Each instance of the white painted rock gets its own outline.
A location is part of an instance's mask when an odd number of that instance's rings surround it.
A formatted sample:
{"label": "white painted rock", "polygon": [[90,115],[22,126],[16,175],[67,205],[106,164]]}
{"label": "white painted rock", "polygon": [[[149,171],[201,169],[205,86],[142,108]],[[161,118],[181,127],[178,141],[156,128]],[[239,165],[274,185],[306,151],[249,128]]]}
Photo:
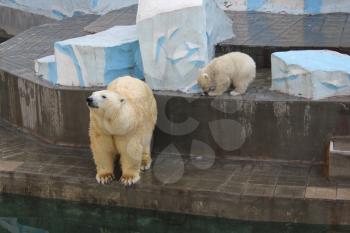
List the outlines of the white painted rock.
{"label": "white painted rock", "polygon": [[306,98],[316,100],[328,97],[344,95],[350,95],[350,56],[333,51],[325,50],[308,50],[306,51],[299,51],[279,52],[273,53],[271,57],[272,75],[272,87],[271,89],[292,95]]}
{"label": "white painted rock", "polygon": [[55,54],[57,66],[57,83],[61,85],[86,87],[89,86],[103,86],[107,85],[113,80],[118,77],[128,75],[142,79],[143,73],[142,63],[135,25],[131,26],[117,26],[102,32],[94,34],[55,43]]}
{"label": "white painted rock", "polygon": [[57,84],[57,74],[56,63],[54,55],[49,55],[51,56],[48,56],[35,60],[35,74],[40,77],[48,81],[53,84]]}
{"label": "white painted rock", "polygon": [[175,1],[161,0],[141,0],[139,4],[137,19],[137,28],[144,68],[144,72],[146,81],[154,90],[168,90],[188,92],[195,92],[201,90],[195,86],[199,68],[204,66],[214,55],[214,45],[222,41],[233,37],[232,22],[226,15],[217,5],[215,1],[209,0],[179,0]]}

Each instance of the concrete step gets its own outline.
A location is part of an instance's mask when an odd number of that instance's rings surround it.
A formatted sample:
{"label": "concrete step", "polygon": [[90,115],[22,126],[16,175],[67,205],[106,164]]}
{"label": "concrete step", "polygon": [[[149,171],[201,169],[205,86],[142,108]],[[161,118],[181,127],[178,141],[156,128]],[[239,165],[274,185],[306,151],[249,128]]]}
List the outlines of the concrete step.
{"label": "concrete step", "polygon": [[[125,188],[117,180],[108,185],[98,185],[95,179],[95,166],[88,150],[57,147],[45,144],[21,133],[0,121],[0,192],[76,201],[113,206],[119,206],[189,214],[255,221],[282,222],[298,222],[316,224],[337,224],[350,225],[350,182],[331,182],[322,176],[322,166],[315,164],[304,165],[292,163],[231,160],[225,160],[217,158],[209,163],[205,158],[177,156],[170,154],[153,155],[153,164],[152,169],[141,173],[141,182],[130,188]],[[120,177],[120,168],[116,166],[117,179]]]}
{"label": "concrete step", "polygon": [[337,136],[332,139],[330,143],[327,161],[328,161],[328,176],[333,179],[349,179],[350,181],[350,137],[348,136]]}

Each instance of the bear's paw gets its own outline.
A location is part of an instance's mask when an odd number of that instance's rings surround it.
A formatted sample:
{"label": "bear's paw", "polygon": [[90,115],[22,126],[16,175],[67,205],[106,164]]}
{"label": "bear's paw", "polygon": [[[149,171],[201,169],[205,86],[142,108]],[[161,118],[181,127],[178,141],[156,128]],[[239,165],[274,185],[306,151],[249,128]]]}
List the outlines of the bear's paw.
{"label": "bear's paw", "polygon": [[97,182],[101,184],[108,184],[112,182],[115,178],[114,174],[112,173],[105,173],[101,174],[97,174],[96,177]]}
{"label": "bear's paw", "polygon": [[152,160],[152,158],[151,160],[148,156],[147,159],[143,159],[141,165],[141,171],[145,171],[150,169],[151,168]]}
{"label": "bear's paw", "polygon": [[133,176],[126,175],[122,175],[121,179],[120,177],[120,181],[123,185],[128,186],[130,186],[136,183],[140,180],[140,176],[139,175]]}

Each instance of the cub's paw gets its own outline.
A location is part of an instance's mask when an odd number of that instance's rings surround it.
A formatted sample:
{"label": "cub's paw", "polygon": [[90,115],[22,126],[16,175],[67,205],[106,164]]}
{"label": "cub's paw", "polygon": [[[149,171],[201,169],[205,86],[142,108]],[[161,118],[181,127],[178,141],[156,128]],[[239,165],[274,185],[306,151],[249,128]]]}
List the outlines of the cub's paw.
{"label": "cub's paw", "polygon": [[115,178],[114,174],[112,173],[104,173],[100,174],[96,174],[96,179],[98,183],[103,184],[108,184],[112,182]]}
{"label": "cub's paw", "polygon": [[136,183],[140,180],[140,176],[138,175],[134,176],[126,175],[122,175],[121,179],[120,177],[120,181],[123,185],[128,186],[130,186]]}
{"label": "cub's paw", "polygon": [[146,170],[150,169],[152,161],[153,160],[143,160],[141,165],[141,169],[142,171],[146,171]]}
{"label": "cub's paw", "polygon": [[238,96],[242,94],[240,93],[235,91],[231,91],[230,94],[232,96]]}
{"label": "cub's paw", "polygon": [[222,95],[220,93],[212,92],[208,92],[208,96],[214,97]]}

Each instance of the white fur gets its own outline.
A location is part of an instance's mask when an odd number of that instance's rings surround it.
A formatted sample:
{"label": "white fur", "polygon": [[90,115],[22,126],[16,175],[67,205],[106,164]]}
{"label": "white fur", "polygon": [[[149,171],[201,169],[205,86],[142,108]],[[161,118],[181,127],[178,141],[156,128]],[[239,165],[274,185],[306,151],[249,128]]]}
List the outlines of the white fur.
{"label": "white fur", "polygon": [[231,93],[231,95],[237,95],[245,93],[250,83],[255,79],[256,75],[256,65],[254,61],[251,57],[246,54],[239,52],[232,52],[214,59],[205,67],[201,71],[198,81],[199,84],[206,93],[207,91],[209,96],[217,96],[222,94],[226,91],[232,86],[236,87]]}

